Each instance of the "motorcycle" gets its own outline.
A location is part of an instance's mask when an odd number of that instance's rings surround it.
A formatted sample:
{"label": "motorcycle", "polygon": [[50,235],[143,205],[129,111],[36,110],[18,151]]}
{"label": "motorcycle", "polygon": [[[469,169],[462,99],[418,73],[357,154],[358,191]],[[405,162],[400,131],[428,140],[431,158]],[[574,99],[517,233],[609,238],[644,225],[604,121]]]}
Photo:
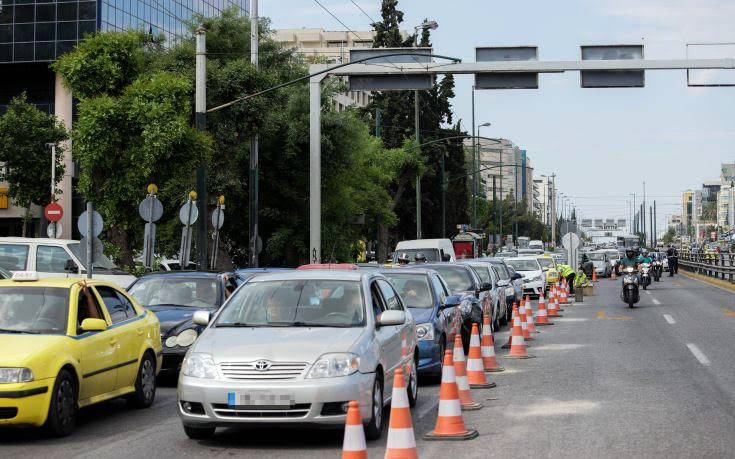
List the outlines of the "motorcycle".
{"label": "motorcycle", "polygon": [[653,276],[654,280],[654,281],[659,282],[661,279],[663,271],[663,263],[659,260],[657,260],[652,262],[651,268],[651,272]]}
{"label": "motorcycle", "polygon": [[623,270],[621,299],[632,308],[640,300],[639,289],[639,280],[636,271],[633,267],[628,267]]}
{"label": "motorcycle", "polygon": [[648,263],[641,263],[641,285],[644,290],[651,284],[651,265]]}

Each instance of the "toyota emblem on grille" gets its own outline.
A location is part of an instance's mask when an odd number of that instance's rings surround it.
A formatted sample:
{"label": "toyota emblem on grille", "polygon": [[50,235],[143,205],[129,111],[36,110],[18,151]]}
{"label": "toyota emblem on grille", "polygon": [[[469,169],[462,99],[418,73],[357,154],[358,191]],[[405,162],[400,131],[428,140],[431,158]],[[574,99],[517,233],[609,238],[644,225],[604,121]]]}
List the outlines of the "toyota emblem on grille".
{"label": "toyota emblem on grille", "polygon": [[270,368],[271,364],[272,363],[266,360],[260,360],[256,362],[255,361],[254,368],[258,371],[266,371]]}

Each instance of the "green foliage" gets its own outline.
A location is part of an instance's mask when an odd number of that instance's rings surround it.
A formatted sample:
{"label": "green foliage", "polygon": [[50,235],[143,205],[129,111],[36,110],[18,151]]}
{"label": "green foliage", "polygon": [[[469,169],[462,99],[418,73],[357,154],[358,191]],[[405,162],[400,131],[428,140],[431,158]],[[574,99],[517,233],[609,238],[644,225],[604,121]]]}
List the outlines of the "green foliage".
{"label": "green foliage", "polygon": [[[28,102],[25,93],[11,101],[7,111],[0,118],[0,160],[6,167],[0,169],[0,180],[8,182],[8,196],[18,205],[27,209],[33,204],[44,205],[50,202],[51,164],[51,150],[48,143],[57,144],[55,172],[56,183],[60,182],[64,173],[63,155],[64,149],[61,143],[69,137],[63,125],[55,116],[44,113]],[[31,218],[27,212],[26,219]]]}
{"label": "green foliage", "polygon": [[[57,68],[71,89],[79,98],[78,117],[73,134],[73,156],[80,166],[79,191],[92,202],[105,219],[108,235],[118,250],[116,254],[124,265],[131,266],[135,249],[141,246],[143,225],[137,211],[138,202],[144,197],[147,183],[156,183],[162,191],[160,196],[169,217],[174,214],[194,183],[193,172],[197,165],[209,160],[212,148],[210,139],[194,130],[191,125],[193,92],[193,82],[185,76],[158,70],[149,70],[143,63],[155,61],[154,56],[162,51],[158,48],[147,47],[147,42],[134,33],[106,32],[86,41],[73,52],[64,56]],[[93,82],[111,66],[120,72],[101,83]]]}
{"label": "green foliage", "polygon": [[674,228],[670,227],[664,235],[662,239],[663,244],[666,245],[671,244],[675,241],[676,237],[676,232]]}

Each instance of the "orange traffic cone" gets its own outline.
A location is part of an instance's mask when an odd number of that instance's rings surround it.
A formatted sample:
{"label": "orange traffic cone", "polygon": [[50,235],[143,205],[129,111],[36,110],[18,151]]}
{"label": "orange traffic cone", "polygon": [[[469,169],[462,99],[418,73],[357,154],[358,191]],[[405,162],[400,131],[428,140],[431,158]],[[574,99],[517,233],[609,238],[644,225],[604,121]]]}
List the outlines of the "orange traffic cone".
{"label": "orange traffic cone", "polygon": [[562,315],[558,313],[564,311],[559,305],[559,297],[557,296],[556,295],[554,299],[555,317],[562,317]]}
{"label": "orange traffic cone", "polygon": [[519,308],[519,317],[520,317],[523,336],[525,341],[533,340],[528,329],[526,312],[525,301],[522,297]]}
{"label": "orange traffic cone", "polygon": [[565,281],[565,284],[562,289],[558,298],[559,303],[564,304],[568,304],[568,283],[567,285]]}
{"label": "orange traffic cone", "polygon": [[546,303],[544,298],[543,293],[540,294],[538,305],[538,312],[536,325],[541,326],[554,325],[548,319],[548,312],[546,308]]}
{"label": "orange traffic cone", "polygon": [[455,370],[455,376],[462,408],[464,410],[477,410],[482,408],[482,404],[473,401],[467,375],[466,361],[461,338],[458,334],[455,338],[455,343],[453,353],[453,363]]}
{"label": "orange traffic cone", "polygon": [[512,328],[516,317],[519,313],[517,304],[515,302],[513,303],[511,319],[509,323],[509,326],[511,333],[509,334],[507,343],[501,346],[501,349],[508,349],[511,347],[512,339]]}
{"label": "orange traffic cone", "polygon": [[592,282],[597,282],[597,279],[596,270],[593,269],[592,278]]}
{"label": "orange traffic cone", "polygon": [[364,429],[360,412],[358,401],[349,401],[344,435],[342,459],[367,459],[366,440],[365,441]]}
{"label": "orange traffic cone", "polygon": [[616,274],[616,270],[614,267],[611,272],[610,280],[616,280],[617,276]]}
{"label": "orange traffic cone", "polygon": [[484,370],[478,325],[473,323],[471,334],[470,343],[467,361],[467,376],[469,385],[471,389],[482,388],[489,388],[496,387],[496,383],[491,383],[487,381]]}
{"label": "orange traffic cone", "polygon": [[516,315],[514,320],[511,338],[511,344],[510,353],[505,357],[512,358],[525,359],[533,357],[527,353],[521,325],[520,317]]}
{"label": "orange traffic cone", "polygon": [[555,287],[549,292],[548,309],[548,317],[556,317],[557,315],[555,301],[555,293],[556,289]]}
{"label": "orange traffic cone", "polygon": [[496,357],[494,346],[494,342],[492,334],[492,328],[489,315],[485,314],[483,318],[483,326],[481,336],[481,351],[484,369],[487,372],[498,372],[505,371],[503,367],[499,366]]}
{"label": "orange traffic cone", "polygon": [[434,430],[424,435],[424,440],[469,440],[477,437],[479,433],[475,430],[466,428],[462,417],[461,408],[453,363],[452,351],[448,350],[445,352],[442,373],[442,379],[440,389],[438,415],[436,424]]}
{"label": "orange traffic cone", "polygon": [[385,455],[385,459],[407,459],[418,458],[407,391],[402,369],[396,369],[394,373],[394,381],[392,397],[389,428],[387,442],[387,447]]}
{"label": "orange traffic cone", "polygon": [[534,318],[534,314],[529,294],[528,296],[527,294],[525,303],[526,309],[527,327],[530,333],[540,333],[535,329]]}

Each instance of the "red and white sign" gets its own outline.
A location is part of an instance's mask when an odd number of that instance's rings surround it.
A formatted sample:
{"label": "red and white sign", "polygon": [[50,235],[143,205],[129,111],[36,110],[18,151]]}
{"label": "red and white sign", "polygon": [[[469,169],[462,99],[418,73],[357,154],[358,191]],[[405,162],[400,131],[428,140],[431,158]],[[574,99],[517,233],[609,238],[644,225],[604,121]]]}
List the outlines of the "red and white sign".
{"label": "red and white sign", "polygon": [[46,219],[51,222],[57,222],[61,220],[63,216],[63,209],[57,202],[53,202],[49,204],[44,208],[44,214]]}

